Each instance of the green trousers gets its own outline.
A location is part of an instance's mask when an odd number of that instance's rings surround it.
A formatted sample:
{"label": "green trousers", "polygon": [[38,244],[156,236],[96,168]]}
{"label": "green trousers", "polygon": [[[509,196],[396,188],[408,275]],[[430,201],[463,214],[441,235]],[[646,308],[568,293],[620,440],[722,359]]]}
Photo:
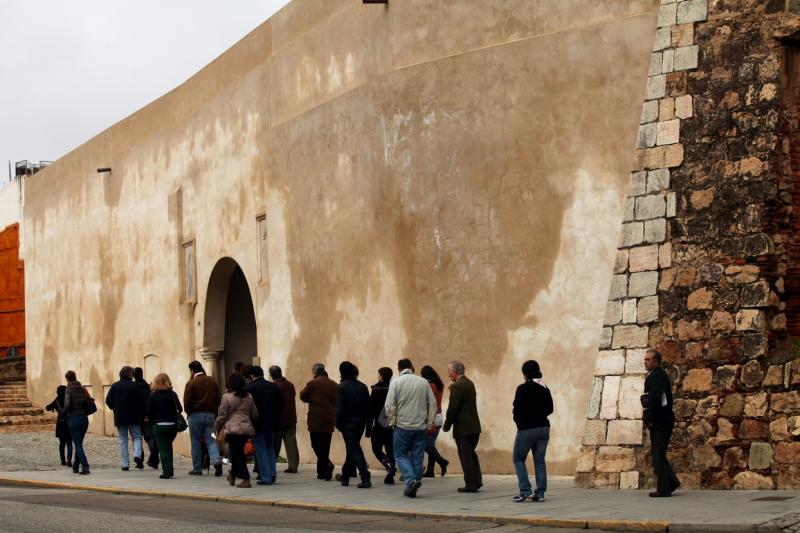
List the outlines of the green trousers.
{"label": "green trousers", "polygon": [[162,425],[154,424],[152,427],[153,433],[157,443],[162,469],[162,474],[171,476],[174,475],[173,462],[173,448],[172,444],[175,439],[177,434],[176,425]]}

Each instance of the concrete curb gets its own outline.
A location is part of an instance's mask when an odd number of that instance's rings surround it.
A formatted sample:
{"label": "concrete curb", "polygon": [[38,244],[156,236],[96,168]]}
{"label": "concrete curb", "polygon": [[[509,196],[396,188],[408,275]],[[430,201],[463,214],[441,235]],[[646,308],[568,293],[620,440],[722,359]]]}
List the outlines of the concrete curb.
{"label": "concrete curb", "polygon": [[536,517],[510,517],[495,515],[467,514],[454,515],[447,513],[421,512],[387,509],[375,509],[364,507],[303,502],[294,500],[261,499],[221,496],[193,493],[183,493],[155,490],[128,489],[115,487],[104,487],[74,483],[25,480],[0,476],[0,484],[4,485],[60,489],[82,490],[107,493],[219,502],[281,507],[343,513],[370,514],[412,518],[455,519],[503,524],[525,525],[535,527],[568,528],[638,532],[656,532],[689,533],[701,532],[750,533],[766,533],[779,532],[780,529],[760,525],[673,524],[667,521],[643,521],[596,519],[571,519]]}

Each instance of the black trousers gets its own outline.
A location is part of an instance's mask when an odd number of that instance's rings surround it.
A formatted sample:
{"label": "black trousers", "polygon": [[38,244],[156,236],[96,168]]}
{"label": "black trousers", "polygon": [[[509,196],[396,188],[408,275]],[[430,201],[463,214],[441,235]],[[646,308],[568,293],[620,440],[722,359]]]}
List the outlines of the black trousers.
{"label": "black trousers", "polygon": [[368,466],[360,443],[362,432],[358,431],[349,430],[341,432],[345,444],[346,452],[346,458],[342,468],[342,478],[356,477],[356,468],[362,479],[369,477]]}
{"label": "black trousers", "polygon": [[149,455],[146,462],[150,466],[154,468],[158,468],[160,460],[158,446],[153,431],[152,424],[148,423],[142,423],[141,427],[142,437],[143,440],[147,445],[149,449]]}
{"label": "black trousers", "polygon": [[331,463],[329,458],[332,432],[310,432],[310,437],[312,449],[317,457],[317,475],[319,479],[326,475]]}
{"label": "black trousers", "polygon": [[482,475],[479,460],[475,451],[479,440],[479,434],[474,434],[461,437],[455,439],[460,462],[464,473],[465,487],[469,490],[478,490],[482,485]]}
{"label": "black trousers", "polygon": [[383,464],[395,465],[395,460],[393,450],[393,432],[392,428],[385,428],[376,424],[373,426],[371,436],[371,446],[373,453],[378,460]]}
{"label": "black trousers", "polygon": [[651,450],[651,457],[657,479],[657,492],[664,494],[668,494],[674,491],[678,487],[679,482],[667,458],[667,451],[669,442],[673,429],[673,425],[666,425],[648,424],[650,436]]}
{"label": "black trousers", "polygon": [[236,479],[249,480],[250,476],[246,462],[246,457],[244,451],[245,444],[250,437],[246,435],[230,435],[226,434],[226,441],[228,445],[231,464],[231,472]]}

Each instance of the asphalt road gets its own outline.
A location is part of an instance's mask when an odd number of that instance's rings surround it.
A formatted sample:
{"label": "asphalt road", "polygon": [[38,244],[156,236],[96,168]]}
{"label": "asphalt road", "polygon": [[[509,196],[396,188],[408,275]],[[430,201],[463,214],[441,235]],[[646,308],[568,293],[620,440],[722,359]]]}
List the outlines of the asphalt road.
{"label": "asphalt road", "polygon": [[254,505],[196,501],[157,497],[145,497],[59,489],[34,489],[0,486],[0,532],[64,532],[97,533],[103,532],[126,533],[183,533],[208,531],[232,533],[249,532],[254,530],[291,533],[331,531],[409,532],[436,533],[486,531],[501,533],[529,530],[538,532],[567,533],[586,532],[578,529],[539,529],[522,526],[463,521],[455,517],[446,520],[412,519],[371,514],[354,514]]}

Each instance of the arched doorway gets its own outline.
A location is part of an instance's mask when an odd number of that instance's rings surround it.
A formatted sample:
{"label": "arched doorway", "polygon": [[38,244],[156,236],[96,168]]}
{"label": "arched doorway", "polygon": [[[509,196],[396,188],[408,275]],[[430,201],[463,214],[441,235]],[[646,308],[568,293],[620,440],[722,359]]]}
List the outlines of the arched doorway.
{"label": "arched doorway", "polygon": [[212,271],[209,281],[204,316],[204,346],[214,349],[220,355],[213,372],[219,373],[220,383],[224,382],[224,377],[233,371],[235,363],[239,361],[250,364],[253,357],[257,355],[257,330],[253,304],[248,284],[241,267],[232,259],[227,257],[219,260]]}

